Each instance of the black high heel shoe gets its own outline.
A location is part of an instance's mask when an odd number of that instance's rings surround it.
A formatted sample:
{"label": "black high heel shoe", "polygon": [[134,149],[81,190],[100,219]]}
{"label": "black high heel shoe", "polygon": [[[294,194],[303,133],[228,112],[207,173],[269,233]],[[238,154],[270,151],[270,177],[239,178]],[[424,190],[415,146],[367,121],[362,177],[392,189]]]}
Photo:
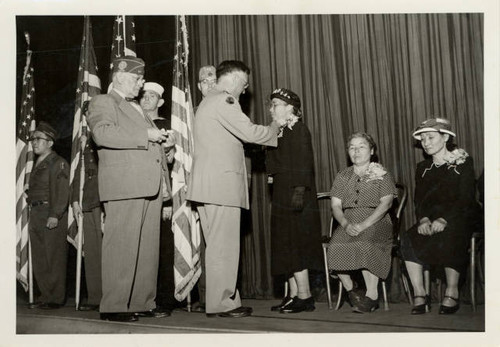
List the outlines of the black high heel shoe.
{"label": "black high heel shoe", "polygon": [[276,305],[271,307],[271,311],[279,311],[289,305],[293,302],[293,298],[289,297],[291,296],[286,296],[282,301],[280,304]]}
{"label": "black high heel shoe", "polygon": [[459,309],[460,305],[458,300],[460,300],[458,298],[454,298],[450,296],[444,296],[444,299],[448,298],[456,302],[456,305],[452,306],[448,306],[440,305],[439,314],[452,314],[456,313]]}
{"label": "black high heel shoe", "polygon": [[424,298],[425,302],[422,304],[413,306],[412,311],[411,309],[411,314],[414,315],[424,314],[430,312],[430,296],[428,295],[424,296],[414,296],[414,299],[420,298]]}

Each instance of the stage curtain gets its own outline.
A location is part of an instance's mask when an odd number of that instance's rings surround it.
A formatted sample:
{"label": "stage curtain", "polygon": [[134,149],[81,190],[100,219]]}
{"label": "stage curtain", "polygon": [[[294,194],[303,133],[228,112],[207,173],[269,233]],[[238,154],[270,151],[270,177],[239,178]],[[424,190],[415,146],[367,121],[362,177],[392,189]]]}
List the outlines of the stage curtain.
{"label": "stage curtain", "polygon": [[[345,147],[346,140],[351,133],[359,130],[371,133],[378,145],[378,157],[399,182],[404,183],[409,188],[410,198],[403,219],[403,229],[415,222],[413,210],[414,171],[417,163],[423,159],[422,151],[411,137],[412,130],[425,119],[434,115],[449,118],[457,135],[457,144],[473,155],[477,176],[482,170],[484,161],[483,154],[483,14],[409,14],[329,15],[217,16],[189,16],[191,83],[196,86],[199,66],[210,64],[215,65],[224,60],[243,60],[251,69],[250,88],[240,101],[250,118],[256,123],[267,124],[270,120],[267,107],[269,93],[277,87],[289,87],[301,97],[303,105],[303,120],[312,132],[317,184],[318,191],[329,191],[337,172],[348,165]],[[252,229],[242,234],[241,279],[242,296],[264,298],[272,295],[272,280],[270,274],[270,198],[261,153],[254,149],[251,194],[251,213],[245,219]],[[322,234],[327,233],[329,215],[328,204],[322,203]],[[194,93],[195,104],[201,100],[200,93]]]}

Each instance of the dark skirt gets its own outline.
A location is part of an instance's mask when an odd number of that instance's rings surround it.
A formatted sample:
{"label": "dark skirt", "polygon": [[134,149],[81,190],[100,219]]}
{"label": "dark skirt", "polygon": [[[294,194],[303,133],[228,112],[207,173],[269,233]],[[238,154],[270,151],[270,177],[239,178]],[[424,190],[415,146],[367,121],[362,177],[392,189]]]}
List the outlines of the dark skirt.
{"label": "dark skirt", "polygon": [[304,197],[304,209],[300,212],[293,211],[291,204],[291,200],[293,192],[293,188],[280,184],[279,179],[275,180],[273,186],[274,191],[273,196],[271,220],[271,271],[272,275],[284,275],[291,276],[294,272],[299,272],[305,269],[321,270],[323,266],[322,263],[322,253],[321,232],[319,210],[315,190],[307,190]]}

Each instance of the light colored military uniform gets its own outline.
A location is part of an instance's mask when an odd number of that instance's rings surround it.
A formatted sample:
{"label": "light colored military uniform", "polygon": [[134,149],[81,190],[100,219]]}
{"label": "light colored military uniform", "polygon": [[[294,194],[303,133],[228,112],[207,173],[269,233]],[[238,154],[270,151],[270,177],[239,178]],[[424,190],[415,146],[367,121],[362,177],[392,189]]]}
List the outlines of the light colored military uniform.
{"label": "light colored military uniform", "polygon": [[226,312],[241,306],[241,301],[236,286],[239,259],[240,239],[240,222],[241,208],[249,209],[249,199],[247,175],[243,147],[243,142],[255,143],[272,146],[277,146],[278,126],[274,123],[269,126],[256,125],[243,113],[237,99],[228,93],[215,88],[201,101],[196,113],[194,128],[194,137],[195,147],[193,168],[188,187],[188,199],[200,204],[198,209],[206,242],[206,313]]}

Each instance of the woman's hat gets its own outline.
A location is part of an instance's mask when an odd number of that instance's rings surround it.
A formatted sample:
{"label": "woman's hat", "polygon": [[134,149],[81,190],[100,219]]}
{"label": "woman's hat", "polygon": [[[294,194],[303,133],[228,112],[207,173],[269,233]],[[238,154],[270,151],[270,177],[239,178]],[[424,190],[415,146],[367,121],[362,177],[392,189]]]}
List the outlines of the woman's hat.
{"label": "woman's hat", "polygon": [[299,109],[301,108],[301,102],[299,96],[292,91],[288,89],[284,88],[278,88],[280,89],[276,89],[270,94],[270,99],[276,98],[280,99],[293,106]]}
{"label": "woman's hat", "polygon": [[447,119],[439,118],[432,118],[426,120],[419,125],[415,130],[412,135],[416,140],[421,140],[420,134],[424,132],[436,132],[445,133],[450,135],[456,137],[455,133],[451,131],[451,127],[450,123]]}

